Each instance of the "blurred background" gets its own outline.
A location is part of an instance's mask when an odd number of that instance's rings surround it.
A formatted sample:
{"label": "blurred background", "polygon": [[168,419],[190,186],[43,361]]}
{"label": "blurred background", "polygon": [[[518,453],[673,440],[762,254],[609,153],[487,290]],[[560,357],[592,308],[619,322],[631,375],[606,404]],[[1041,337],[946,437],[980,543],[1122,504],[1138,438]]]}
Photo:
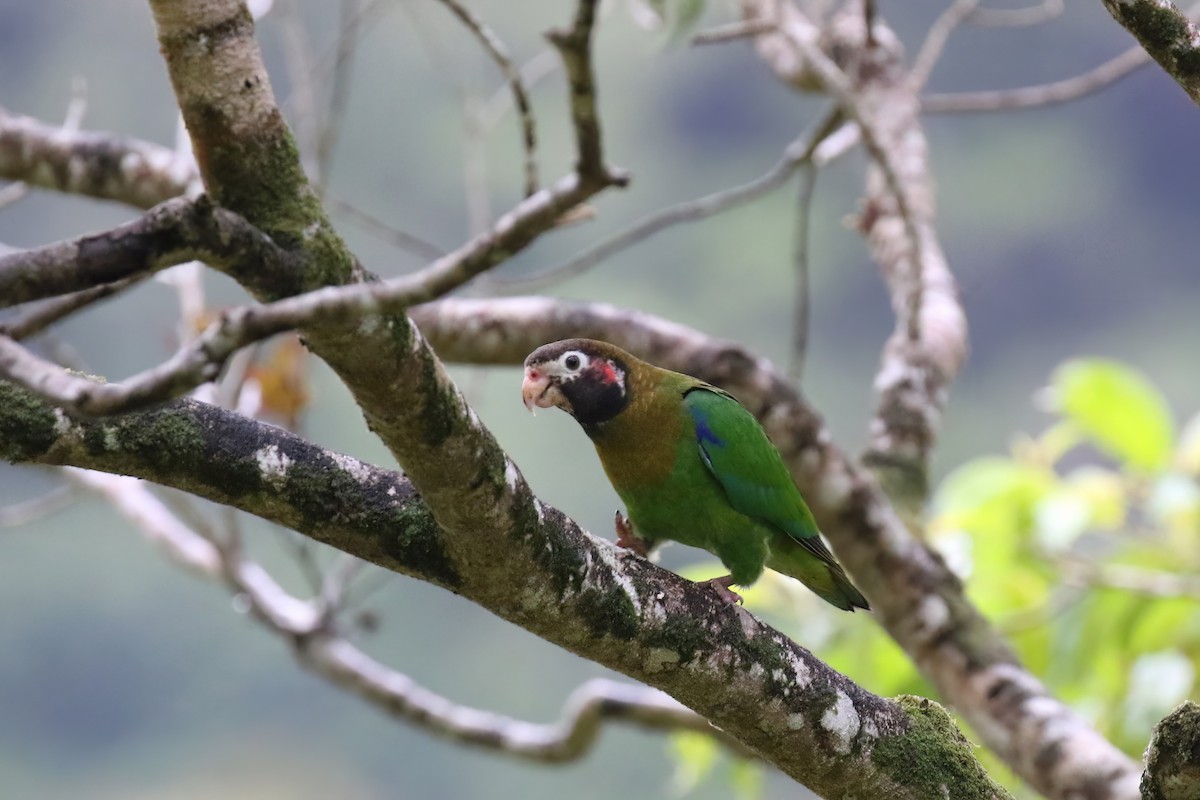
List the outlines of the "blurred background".
{"label": "blurred background", "polygon": [[[1138,516],[1143,533],[1132,561],[1161,570],[1199,567],[1200,494],[1188,472],[1186,423],[1200,408],[1200,283],[1195,215],[1200,114],[1182,91],[1154,65],[1075,103],[1032,110],[927,116],[941,236],[971,324],[971,358],[953,390],[936,460],[936,477],[953,476],[937,497],[933,535],[967,577],[973,596],[1010,633],[1030,667],[1130,753],[1140,755],[1154,720],[1189,693],[1200,648],[1196,592],[1125,591],[1088,585],[1067,592],[1054,550],[1062,535],[1111,543]],[[299,670],[285,647],[235,611],[226,591],[177,571],[104,503],[87,498],[48,518],[0,532],[0,795],[6,798],[546,798],[799,796],[789,780],[732,764],[697,741],[611,728],[586,760],[557,768],[527,765],[430,738]],[[326,194],[448,250],[520,199],[521,179],[516,120],[508,113],[481,136],[472,122],[504,87],[493,65],[455,19],[435,0],[377,2],[355,52],[343,121],[327,173]],[[661,207],[747,181],[768,170],[825,105],[779,84],[746,42],[696,47],[670,25],[647,31],[644,5],[619,0],[605,4],[596,47],[600,107],[610,162],[631,170],[634,183],[596,199],[596,219],[553,233],[499,269],[496,280],[539,274]],[[744,344],[784,365],[789,353],[797,183],[700,224],[677,227],[542,292],[635,307]],[[142,0],[0,0],[0,106],[50,122],[62,119],[79,76],[87,80],[84,127],[173,144],[178,122],[148,7]],[[379,625],[357,637],[365,649],[429,688],[463,703],[536,721],[551,721],[574,686],[605,671],[545,643],[449,594],[400,576],[364,575],[359,604]],[[843,221],[856,210],[865,163],[854,154],[821,171],[812,213],[812,329],[802,386],[849,452],[863,444],[880,348],[894,323],[881,282],[862,241]],[[1076,76],[1134,44],[1098,3],[1069,0],[1059,19],[1027,29],[963,27],[953,35],[930,83],[931,93],[1016,87]],[[604,536],[618,504],[584,436],[564,414],[528,417],[518,400],[519,370],[456,368],[463,390],[541,496]],[[1167,421],[1171,454],[1142,464],[1098,435],[1082,450],[1041,435],[1073,417],[1069,407],[1051,415],[1034,400],[1062,362],[1080,356],[1102,356],[1127,364]],[[755,609],[875,693],[932,692],[867,615],[834,616],[810,597],[768,581],[751,600]],[[123,378],[174,351],[179,312],[173,289],[153,281],[70,320],[57,331],[94,373]],[[337,3],[279,0],[258,31],[277,94],[303,137],[306,94],[328,80],[339,25]],[[137,213],[120,205],[38,191],[0,212],[0,243],[24,248],[108,227]],[[329,448],[394,467],[335,378],[313,362],[301,432]],[[545,57],[544,30],[568,21],[570,3],[489,1],[470,4],[503,38],[518,63]],[[532,89],[545,182],[569,169],[572,153],[562,74],[553,70]],[[335,221],[368,268],[389,277],[425,264],[335,208]],[[298,594],[307,592],[296,540],[247,518],[252,549]],[[881,0],[878,10],[914,53],[944,2]],[[56,485],[53,473],[0,464],[0,506],[34,497]],[[213,307],[245,301],[233,282],[211,274],[206,280]],[[712,559],[672,547],[662,563],[700,576]],[[731,21],[732,8],[709,1],[698,27]],[[1174,504],[1162,519],[1135,515],[1165,494]],[[1083,496],[1084,521],[1061,511]],[[1131,552],[1123,540],[1102,555],[1119,559]],[[466,293],[505,291],[490,281]]]}

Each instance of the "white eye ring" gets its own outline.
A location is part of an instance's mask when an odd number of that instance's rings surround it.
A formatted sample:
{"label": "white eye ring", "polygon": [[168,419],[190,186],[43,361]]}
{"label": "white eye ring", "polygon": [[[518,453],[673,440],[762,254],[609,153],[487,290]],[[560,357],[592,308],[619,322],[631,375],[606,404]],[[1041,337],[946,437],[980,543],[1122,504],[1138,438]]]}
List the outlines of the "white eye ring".
{"label": "white eye ring", "polygon": [[587,356],[583,353],[579,351],[569,351],[560,357],[559,362],[566,371],[572,373],[576,373],[587,367],[589,361]]}

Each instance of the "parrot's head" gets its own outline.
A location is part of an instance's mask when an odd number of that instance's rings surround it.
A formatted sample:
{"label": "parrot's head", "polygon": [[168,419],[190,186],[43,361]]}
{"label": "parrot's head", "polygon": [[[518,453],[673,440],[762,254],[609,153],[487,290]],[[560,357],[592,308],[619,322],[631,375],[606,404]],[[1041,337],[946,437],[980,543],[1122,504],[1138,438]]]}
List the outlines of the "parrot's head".
{"label": "parrot's head", "polygon": [[628,403],[627,378],[636,359],[613,345],[589,339],[569,339],[542,345],[525,359],[522,396],[527,409],[558,407],[570,414],[583,425],[593,425],[609,421],[622,411]]}

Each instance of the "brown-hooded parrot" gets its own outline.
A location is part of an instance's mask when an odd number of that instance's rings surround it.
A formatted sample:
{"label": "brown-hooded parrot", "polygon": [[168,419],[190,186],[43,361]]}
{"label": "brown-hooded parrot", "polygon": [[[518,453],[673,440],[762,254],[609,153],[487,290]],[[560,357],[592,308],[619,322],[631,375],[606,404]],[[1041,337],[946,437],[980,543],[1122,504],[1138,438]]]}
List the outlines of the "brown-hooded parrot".
{"label": "brown-hooded parrot", "polygon": [[628,546],[636,541],[643,552],[666,539],[705,549],[720,558],[730,574],[709,582],[724,600],[735,603],[739,598],[728,586],[753,584],[766,566],[797,579],[829,603],[846,610],[869,607],[820,538],[818,526],[778,453],[755,418],[730,394],[697,378],[653,366],[606,342],[586,339],[570,339],[543,345],[525,359],[522,396],[527,408],[557,406],[573,416],[593,442],[607,475],[627,509],[633,536],[618,516],[618,542]]}

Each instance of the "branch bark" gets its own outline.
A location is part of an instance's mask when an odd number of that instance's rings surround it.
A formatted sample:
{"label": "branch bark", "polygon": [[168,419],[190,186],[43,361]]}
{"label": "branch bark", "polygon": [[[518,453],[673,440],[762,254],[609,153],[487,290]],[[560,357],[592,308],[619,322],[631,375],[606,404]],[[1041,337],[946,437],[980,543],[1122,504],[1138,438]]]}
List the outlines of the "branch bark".
{"label": "branch bark", "polygon": [[560,512],[534,498],[514,465],[480,476],[490,494],[511,497],[509,516],[497,515],[466,537],[436,522],[439,511],[405,477],[320,448],[292,434],[189,399],[148,412],[93,421],[72,421],[25,390],[0,382],[0,457],[13,461],[76,466],[135,475],[259,515],[386,568],[449,588],[549,641],[665,691],[815,791],[832,797],[942,798],[950,786],[961,798],[1001,798],[1009,796],[990,781],[942,708],[918,697],[892,702],[870,694],[740,608],[725,605],[704,588],[587,534]]}
{"label": "branch bark", "polygon": [[692,374],[727,389],[756,414],[783,455],[837,555],[867,596],[883,625],[940,693],[1020,776],[1049,797],[1130,800],[1137,797],[1138,767],[1023,667],[1001,635],[966,598],[961,581],[925,543],[913,535],[875,480],[838,449],[818,413],[798,394],[782,372],[744,348],[654,316],[603,304],[530,297],[484,300],[447,299],[411,310],[423,333],[448,360],[486,364],[519,364],[535,346],[571,335],[609,340],[653,363]]}
{"label": "branch bark", "polygon": [[[199,532],[185,524],[151,493],[148,483],[130,477],[68,467],[62,470],[69,480],[103,496],[173,562],[196,575],[223,584],[243,602],[248,613],[274,635],[286,641],[299,664],[392,716],[440,737],[539,763],[562,763],[580,759],[590,752],[608,722],[622,722],[657,731],[689,730],[710,735],[742,757],[754,757],[743,745],[712,727],[708,721],[657,690],[598,678],[587,682],[569,696],[559,722],[540,725],[454,703],[366,654],[346,637],[336,616],[338,599],[345,587],[341,572],[323,578],[320,595],[308,601],[289,594],[260,564],[248,560],[236,539],[218,541],[216,531]],[[0,509],[0,526],[60,501],[39,497],[39,507]],[[67,482],[68,501],[77,494]],[[361,566],[364,562],[348,558],[348,564]]]}
{"label": "branch bark", "polygon": [[1155,726],[1154,734],[1146,753],[1146,769],[1141,782],[1142,800],[1192,800],[1200,796],[1200,705],[1189,701],[1182,704]]}
{"label": "branch bark", "polygon": [[1157,63],[1188,95],[1194,103],[1200,104],[1200,30],[1181,10],[1168,0],[1104,0],[1104,5],[1116,21],[1126,28]]}
{"label": "branch bark", "polygon": [[141,208],[149,208],[165,200],[185,193],[196,186],[196,175],[189,161],[179,158],[170,148],[108,133],[74,131],[0,109],[0,176],[32,185],[64,192],[123,202]]}
{"label": "branch bark", "polygon": [[966,357],[968,327],[935,226],[935,204],[925,136],[920,124],[918,94],[923,76],[905,70],[901,45],[895,36],[877,17],[870,32],[856,3],[849,3],[821,30],[793,4],[774,0],[742,0],[743,16],[749,21],[776,21],[777,28],[756,38],[758,52],[779,78],[794,86],[823,89],[858,125],[872,162],[858,224],[889,287],[897,327],[886,344],[874,387],[878,400],[864,459],[879,475],[882,482],[914,529],[927,494],[929,461],[951,383]]}
{"label": "branch bark", "polygon": [[189,260],[204,260],[238,277],[253,263],[253,270],[281,283],[291,272],[285,252],[234,212],[218,208],[203,196],[194,200],[179,198],[162,203],[136,219],[108,231],[29,250],[0,255],[0,308],[85,290],[131,278],[137,278]]}

